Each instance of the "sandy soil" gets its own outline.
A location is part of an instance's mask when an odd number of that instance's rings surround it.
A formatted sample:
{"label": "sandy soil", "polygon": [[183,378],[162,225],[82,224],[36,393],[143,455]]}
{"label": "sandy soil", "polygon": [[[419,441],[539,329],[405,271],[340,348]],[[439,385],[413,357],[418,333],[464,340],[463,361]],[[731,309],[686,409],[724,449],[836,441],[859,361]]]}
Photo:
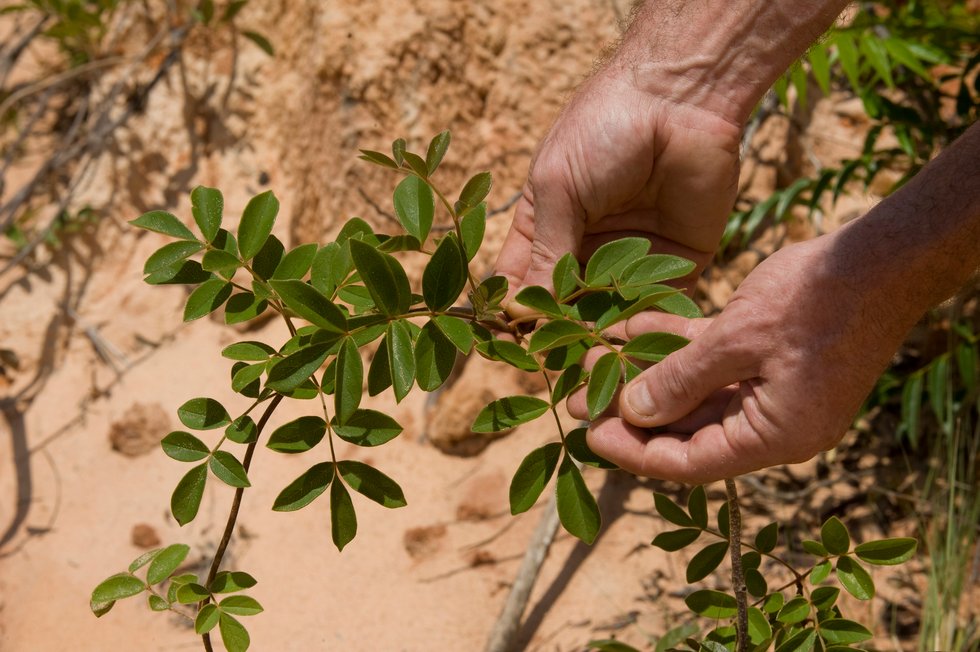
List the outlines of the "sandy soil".
{"label": "sandy soil", "polygon": [[[254,0],[242,16],[242,25],[261,30],[278,48],[274,59],[222,32],[188,43],[182,74],[174,70],[140,116],[118,135],[83,193],[106,217],[97,226],[0,278],[0,340],[19,360],[0,380],[0,650],[193,650],[199,643],[186,623],[128,600],[100,621],[89,613],[88,595],[98,581],[123,568],[146,548],[182,541],[193,546],[188,568],[201,569],[219,537],[232,492],[210,487],[198,519],[181,529],[168,513],[169,494],[186,467],[165,457],[156,442],[178,425],[174,409],[190,397],[208,395],[241,407],[227,386],[229,364],[217,351],[243,335],[210,319],[181,325],[182,288],[150,288],[141,283],[141,264],[164,240],[124,225],[145,209],[164,208],[189,218],[188,191],[196,184],[220,186],[226,194],[226,214],[236,216],[251,194],[272,187],[284,204],[277,233],[287,243],[327,238],[352,214],[389,230],[392,178],[356,159],[357,148],[385,149],[392,138],[403,136],[417,149],[442,128],[454,129],[455,140],[441,178],[448,189],[458,188],[475,170],[492,169],[496,179],[490,207],[502,206],[518,191],[534,146],[567,96],[617,34],[626,0],[473,3],[449,0],[396,0],[388,2]],[[492,395],[518,380],[471,372],[456,390],[461,398],[429,405],[419,396],[394,407],[389,395],[370,400],[369,406],[389,411],[407,427],[400,440],[380,450],[342,449],[339,454],[369,461],[402,483],[410,505],[395,512],[358,500],[359,536],[341,555],[331,544],[325,498],[293,515],[269,510],[277,491],[313,462],[259,451],[227,568],[245,568],[260,580],[253,593],[267,612],[248,621],[254,650],[480,650],[494,622],[542,508],[513,519],[506,511],[510,475],[526,452],[556,436],[548,427],[523,428],[500,441],[465,449],[471,456],[446,455],[480,405],[463,397]],[[647,544],[666,524],[652,516],[652,489],[677,493],[681,488],[595,471],[585,477],[598,496],[606,524],[591,549],[562,532],[550,551],[522,627],[520,650],[579,650],[589,639],[616,636],[639,646],[677,623],[683,610],[683,554],[670,557]],[[847,155],[850,124],[828,103],[813,118],[809,144],[824,157]],[[727,267],[711,270],[701,288],[706,309],[721,306],[759,258],[750,252]],[[745,167],[745,183],[768,193],[786,159],[786,124],[758,139],[772,144],[776,164]],[[812,494],[781,511],[807,525],[839,510],[840,491]],[[508,224],[506,213],[492,220],[478,270],[487,271]],[[817,463],[777,474],[773,487],[804,486],[818,470]],[[872,198],[843,203],[829,224],[865,210]],[[248,334],[249,339],[282,338],[282,328],[274,322]],[[301,403],[280,411],[272,426],[305,413]],[[765,501],[751,498],[750,523],[766,517]],[[875,531],[881,515],[870,507],[860,519]],[[789,237],[813,235],[802,226]]]}

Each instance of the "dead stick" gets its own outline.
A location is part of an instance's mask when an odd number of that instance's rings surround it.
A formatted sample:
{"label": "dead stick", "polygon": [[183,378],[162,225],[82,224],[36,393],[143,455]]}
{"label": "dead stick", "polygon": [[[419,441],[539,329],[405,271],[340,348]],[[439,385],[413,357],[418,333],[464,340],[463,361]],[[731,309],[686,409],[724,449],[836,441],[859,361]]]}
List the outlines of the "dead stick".
{"label": "dead stick", "polygon": [[507,652],[511,649],[532,590],[548,551],[557,531],[559,523],[556,501],[556,494],[552,493],[541,519],[534,532],[503,608],[492,630],[485,648],[485,652]]}

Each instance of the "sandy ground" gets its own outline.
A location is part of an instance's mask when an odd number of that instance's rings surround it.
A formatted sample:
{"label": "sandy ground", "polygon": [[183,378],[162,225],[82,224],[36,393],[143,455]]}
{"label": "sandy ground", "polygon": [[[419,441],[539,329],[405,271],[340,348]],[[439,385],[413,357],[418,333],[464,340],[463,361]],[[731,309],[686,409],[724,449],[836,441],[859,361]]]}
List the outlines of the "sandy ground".
{"label": "sandy ground", "polygon": [[[182,75],[174,70],[139,117],[117,136],[83,192],[105,217],[98,226],[0,278],[0,342],[20,359],[0,386],[0,649],[7,651],[194,649],[200,642],[178,617],[152,613],[136,600],[121,603],[101,621],[89,613],[88,595],[98,581],[122,569],[146,548],[183,541],[193,547],[187,563],[199,571],[218,540],[232,492],[212,485],[196,521],[180,529],[169,514],[169,494],[186,467],[165,457],[156,442],[178,424],[174,410],[188,398],[205,395],[243,406],[226,385],[230,363],[217,355],[221,347],[239,339],[283,338],[276,322],[244,335],[209,319],[181,325],[182,288],[144,286],[141,262],[165,240],[130,229],[124,222],[151,208],[166,208],[189,220],[188,191],[197,184],[216,185],[226,192],[226,215],[237,215],[251,194],[272,187],[284,203],[276,233],[289,244],[329,237],[349,215],[359,215],[389,230],[392,178],[355,159],[358,147],[381,149],[399,135],[419,149],[439,130],[453,128],[456,137],[442,175],[446,188],[457,189],[475,170],[492,169],[497,177],[490,207],[502,206],[518,191],[537,139],[603,47],[614,40],[627,2],[589,0],[479,3],[445,0],[401,0],[386,2],[254,0],[241,18],[244,26],[262,30],[278,48],[274,59],[220,32],[188,43]],[[278,490],[314,462],[259,450],[227,567],[247,569],[260,581],[253,593],[267,612],[248,621],[254,650],[480,650],[497,616],[542,508],[513,519],[506,511],[509,477],[526,452],[557,436],[548,426],[525,427],[468,458],[443,454],[427,436],[452,419],[465,423],[480,405],[446,402],[431,410],[419,396],[397,406],[384,394],[367,405],[393,413],[407,428],[399,440],[377,451],[344,447],[337,453],[371,462],[401,483],[410,504],[394,512],[357,498],[358,538],[340,555],[330,542],[326,498],[295,514],[274,513],[269,509]],[[639,646],[678,622],[683,606],[683,556],[670,557],[647,544],[666,524],[652,516],[652,491],[681,489],[591,470],[585,477],[599,499],[606,524],[591,549],[561,532],[545,562],[521,630],[520,650],[580,650],[588,640],[613,635]],[[721,306],[757,259],[750,257],[706,276],[705,307]],[[460,396],[491,394],[517,380],[469,373]],[[477,268],[487,272],[507,226],[507,214],[493,218]],[[763,192],[776,182],[774,168],[747,168],[745,179]],[[834,508],[825,500],[796,506],[795,517],[813,521]],[[271,426],[303,414],[308,406],[296,403],[277,413]],[[841,131],[818,147],[844,149],[854,140]],[[850,123],[829,109],[814,117],[845,130]],[[863,211],[872,199],[840,206],[838,216]],[[805,483],[813,465],[794,472]],[[789,237],[812,235],[803,227]]]}

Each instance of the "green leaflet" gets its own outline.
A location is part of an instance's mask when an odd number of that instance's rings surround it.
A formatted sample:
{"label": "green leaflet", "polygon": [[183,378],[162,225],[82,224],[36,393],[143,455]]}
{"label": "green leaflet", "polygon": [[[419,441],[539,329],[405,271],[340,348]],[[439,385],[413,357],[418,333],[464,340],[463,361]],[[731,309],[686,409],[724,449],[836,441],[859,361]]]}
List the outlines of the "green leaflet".
{"label": "green leaflet", "polygon": [[511,513],[515,515],[526,511],[532,507],[537,500],[557,468],[562,449],[561,443],[553,442],[532,451],[522,461],[514,475],[510,485],[509,496]]}
{"label": "green leaflet", "polygon": [[407,233],[415,237],[421,242],[425,242],[432,225],[434,214],[434,197],[431,189],[426,182],[415,176],[408,176],[399,183],[394,192],[393,201],[396,215]]}
{"label": "green leaflet", "polygon": [[556,485],[557,497],[557,509],[561,523],[567,531],[587,544],[591,545],[595,539],[601,526],[601,517],[597,503],[585,484],[580,472],[569,455],[565,455],[560,466]]}
{"label": "green leaflet", "polygon": [[270,190],[253,197],[248,203],[242,215],[238,230],[238,241],[241,258],[246,261],[254,257],[262,248],[270,234],[279,210],[279,201]]}
{"label": "green leaflet", "polygon": [[302,474],[282,490],[275,499],[272,510],[284,512],[297,510],[306,506],[319,496],[326,491],[334,477],[334,466],[332,462],[324,462],[313,466]]}
{"label": "green leaflet", "polygon": [[512,396],[496,400],[485,406],[477,416],[472,426],[473,432],[497,432],[509,429],[537,418],[547,412],[550,407],[549,403],[539,398],[528,396]]}
{"label": "green leaflet", "polygon": [[396,482],[386,475],[374,468],[361,462],[350,460],[337,462],[337,471],[351,488],[373,501],[387,508],[403,507],[407,504],[402,490]]}
{"label": "green leaflet", "polygon": [[223,207],[223,196],[219,190],[202,186],[197,186],[191,191],[192,215],[206,242],[211,242],[217,234],[221,224]]}

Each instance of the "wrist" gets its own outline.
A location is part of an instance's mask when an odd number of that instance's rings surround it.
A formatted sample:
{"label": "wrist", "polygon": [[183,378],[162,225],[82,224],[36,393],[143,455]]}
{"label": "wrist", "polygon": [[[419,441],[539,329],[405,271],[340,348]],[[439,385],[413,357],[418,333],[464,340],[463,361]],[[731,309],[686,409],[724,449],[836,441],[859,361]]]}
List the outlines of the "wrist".
{"label": "wrist", "polygon": [[823,0],[815,2],[798,2],[787,0],[692,3],[679,0],[649,0],[638,12],[617,53],[609,63],[618,73],[627,75],[638,89],[671,102],[689,105],[716,115],[740,127],[745,123],[761,97],[772,84],[832,23],[846,3],[840,0]]}

